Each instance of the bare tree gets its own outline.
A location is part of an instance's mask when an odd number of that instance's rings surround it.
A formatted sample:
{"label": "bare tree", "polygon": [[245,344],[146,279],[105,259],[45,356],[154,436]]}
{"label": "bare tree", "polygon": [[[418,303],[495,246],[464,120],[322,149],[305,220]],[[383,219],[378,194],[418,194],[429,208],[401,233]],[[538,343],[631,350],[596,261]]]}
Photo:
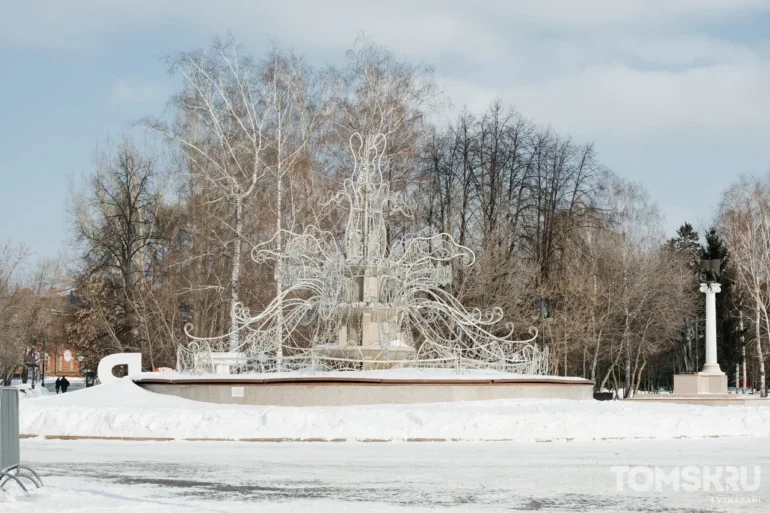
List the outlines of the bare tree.
{"label": "bare tree", "polygon": [[25,347],[22,333],[28,323],[24,313],[25,294],[22,283],[24,268],[28,263],[31,253],[27,246],[23,244],[13,244],[10,240],[0,243],[0,340],[2,344],[0,351],[0,383],[8,385],[15,370],[23,361]]}
{"label": "bare tree", "polygon": [[[267,161],[275,182],[275,242],[277,251],[283,251],[283,229],[294,230],[297,215],[302,209],[299,203],[301,188],[299,184],[303,168],[311,167],[310,144],[316,130],[324,118],[324,112],[328,99],[323,91],[319,89],[318,80],[303,61],[293,53],[283,54],[275,46],[264,66],[264,74],[269,109],[266,118],[265,137],[268,156]],[[279,300],[276,339],[277,357],[282,356],[283,327],[282,290],[282,268],[279,260],[275,273],[276,296]],[[286,204],[287,188],[288,192],[288,209]]]}
{"label": "bare tree", "polygon": [[73,333],[77,332],[112,341],[109,346],[118,352],[146,350],[150,365],[154,365],[153,345],[147,335],[145,309],[141,301],[142,289],[153,281],[149,258],[157,238],[156,218],[161,202],[160,192],[156,187],[157,170],[154,156],[137,148],[131,141],[124,139],[117,149],[98,152],[95,158],[95,172],[79,191],[73,184],[71,195],[71,209],[74,236],[82,251],[82,264],[79,276],[83,297],[92,303],[93,310],[80,310],[79,322],[93,325],[89,328],[73,326]]}
{"label": "bare tree", "polygon": [[32,264],[32,254],[25,244],[15,244],[7,241],[0,244],[0,384],[9,385],[15,373],[19,373],[23,382],[27,382],[29,365],[42,365],[43,361],[39,343],[46,334],[46,330],[52,323],[52,313],[55,308],[61,309],[66,301],[57,287],[63,280],[61,267],[55,260],[39,260],[36,264]]}
{"label": "bare tree", "polygon": [[145,126],[177,144],[185,156],[190,173],[197,176],[219,196],[212,201],[225,201],[229,211],[223,222],[231,232],[230,317],[229,334],[230,348],[238,346],[238,328],[235,308],[240,300],[240,285],[242,246],[244,239],[244,202],[254,191],[256,186],[267,172],[262,157],[264,148],[263,129],[269,110],[266,106],[265,90],[260,87],[259,70],[251,58],[231,38],[226,40],[217,39],[209,51],[182,52],[167,58],[170,73],[184,78],[184,91],[172,99],[180,114],[180,122],[170,127],[158,121],[145,121]]}
{"label": "bare tree", "polygon": [[770,249],[770,175],[761,176],[752,175],[741,177],[738,182],[729,188],[724,195],[719,212],[720,227],[732,253],[732,263],[741,295],[754,311],[753,323],[756,352],[759,369],[759,388],[762,395],[766,396],[765,352],[763,348],[763,323],[765,336],[770,336]]}

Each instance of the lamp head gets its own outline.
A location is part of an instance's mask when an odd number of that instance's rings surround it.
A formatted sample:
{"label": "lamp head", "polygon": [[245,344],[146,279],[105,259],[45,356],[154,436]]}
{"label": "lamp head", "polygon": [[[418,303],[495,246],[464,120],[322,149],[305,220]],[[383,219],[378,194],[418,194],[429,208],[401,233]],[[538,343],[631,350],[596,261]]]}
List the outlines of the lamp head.
{"label": "lamp head", "polygon": [[721,259],[701,259],[700,263],[701,271],[705,278],[706,282],[717,282],[721,274]]}

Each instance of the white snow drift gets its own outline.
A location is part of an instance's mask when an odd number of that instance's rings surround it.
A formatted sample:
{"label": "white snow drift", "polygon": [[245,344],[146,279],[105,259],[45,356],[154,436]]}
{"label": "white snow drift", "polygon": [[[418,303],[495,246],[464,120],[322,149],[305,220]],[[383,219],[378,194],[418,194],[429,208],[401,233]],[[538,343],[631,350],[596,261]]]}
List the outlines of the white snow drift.
{"label": "white snow drift", "polygon": [[507,400],[475,402],[404,405],[382,405],[339,407],[286,407],[221,405],[198,402],[147,392],[125,378],[117,382],[67,394],[28,399],[21,404],[21,432],[26,435],[44,436],[105,437],[137,437],[183,439],[317,439],[384,440],[429,439],[538,441],[642,438],[694,438],[718,436],[770,436],[770,406],[742,406],[714,407],[642,403],[555,400]]}

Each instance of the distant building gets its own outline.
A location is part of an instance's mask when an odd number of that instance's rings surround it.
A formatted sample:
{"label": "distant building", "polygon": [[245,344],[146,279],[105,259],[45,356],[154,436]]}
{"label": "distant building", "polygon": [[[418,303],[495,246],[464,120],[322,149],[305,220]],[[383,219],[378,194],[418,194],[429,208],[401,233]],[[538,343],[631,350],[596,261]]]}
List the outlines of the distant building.
{"label": "distant building", "polygon": [[[82,375],[77,353],[70,345],[65,330],[67,319],[74,311],[73,294],[56,290],[49,292],[57,295],[56,308],[49,309],[50,317],[44,336],[44,340],[38,341],[38,352],[45,357],[45,370],[44,374],[46,378],[51,377],[54,381],[58,376],[77,377]],[[37,359],[42,368],[42,358]]]}
{"label": "distant building", "polygon": [[[42,308],[45,313],[45,323],[41,330],[35,337],[32,346],[27,354],[25,364],[36,363],[35,373],[39,379],[43,375],[48,383],[53,382],[58,376],[75,377],[82,376],[80,364],[77,352],[70,345],[65,329],[68,317],[74,312],[73,294],[52,289],[40,296],[40,300],[44,302]],[[31,379],[32,366],[26,365],[16,369],[14,373],[18,378]]]}
{"label": "distant building", "polygon": [[77,377],[81,377],[80,363],[77,358],[76,351],[62,347],[52,349],[46,348],[47,355],[45,369],[45,377],[54,379],[58,376]]}

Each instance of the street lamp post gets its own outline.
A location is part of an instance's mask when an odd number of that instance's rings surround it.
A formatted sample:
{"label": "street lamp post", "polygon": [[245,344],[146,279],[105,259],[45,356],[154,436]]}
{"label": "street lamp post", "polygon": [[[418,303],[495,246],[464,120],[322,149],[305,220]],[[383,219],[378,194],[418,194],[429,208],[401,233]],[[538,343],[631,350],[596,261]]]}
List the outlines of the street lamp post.
{"label": "street lamp post", "polygon": [[45,372],[47,361],[46,344],[47,334],[44,334],[43,338],[42,347],[42,357],[43,363],[42,361],[41,376],[41,387],[44,388],[45,386]]}
{"label": "street lamp post", "polygon": [[30,361],[27,365],[28,368],[31,369],[32,378],[31,381],[31,389],[35,390],[36,372],[36,365],[34,362]]}

